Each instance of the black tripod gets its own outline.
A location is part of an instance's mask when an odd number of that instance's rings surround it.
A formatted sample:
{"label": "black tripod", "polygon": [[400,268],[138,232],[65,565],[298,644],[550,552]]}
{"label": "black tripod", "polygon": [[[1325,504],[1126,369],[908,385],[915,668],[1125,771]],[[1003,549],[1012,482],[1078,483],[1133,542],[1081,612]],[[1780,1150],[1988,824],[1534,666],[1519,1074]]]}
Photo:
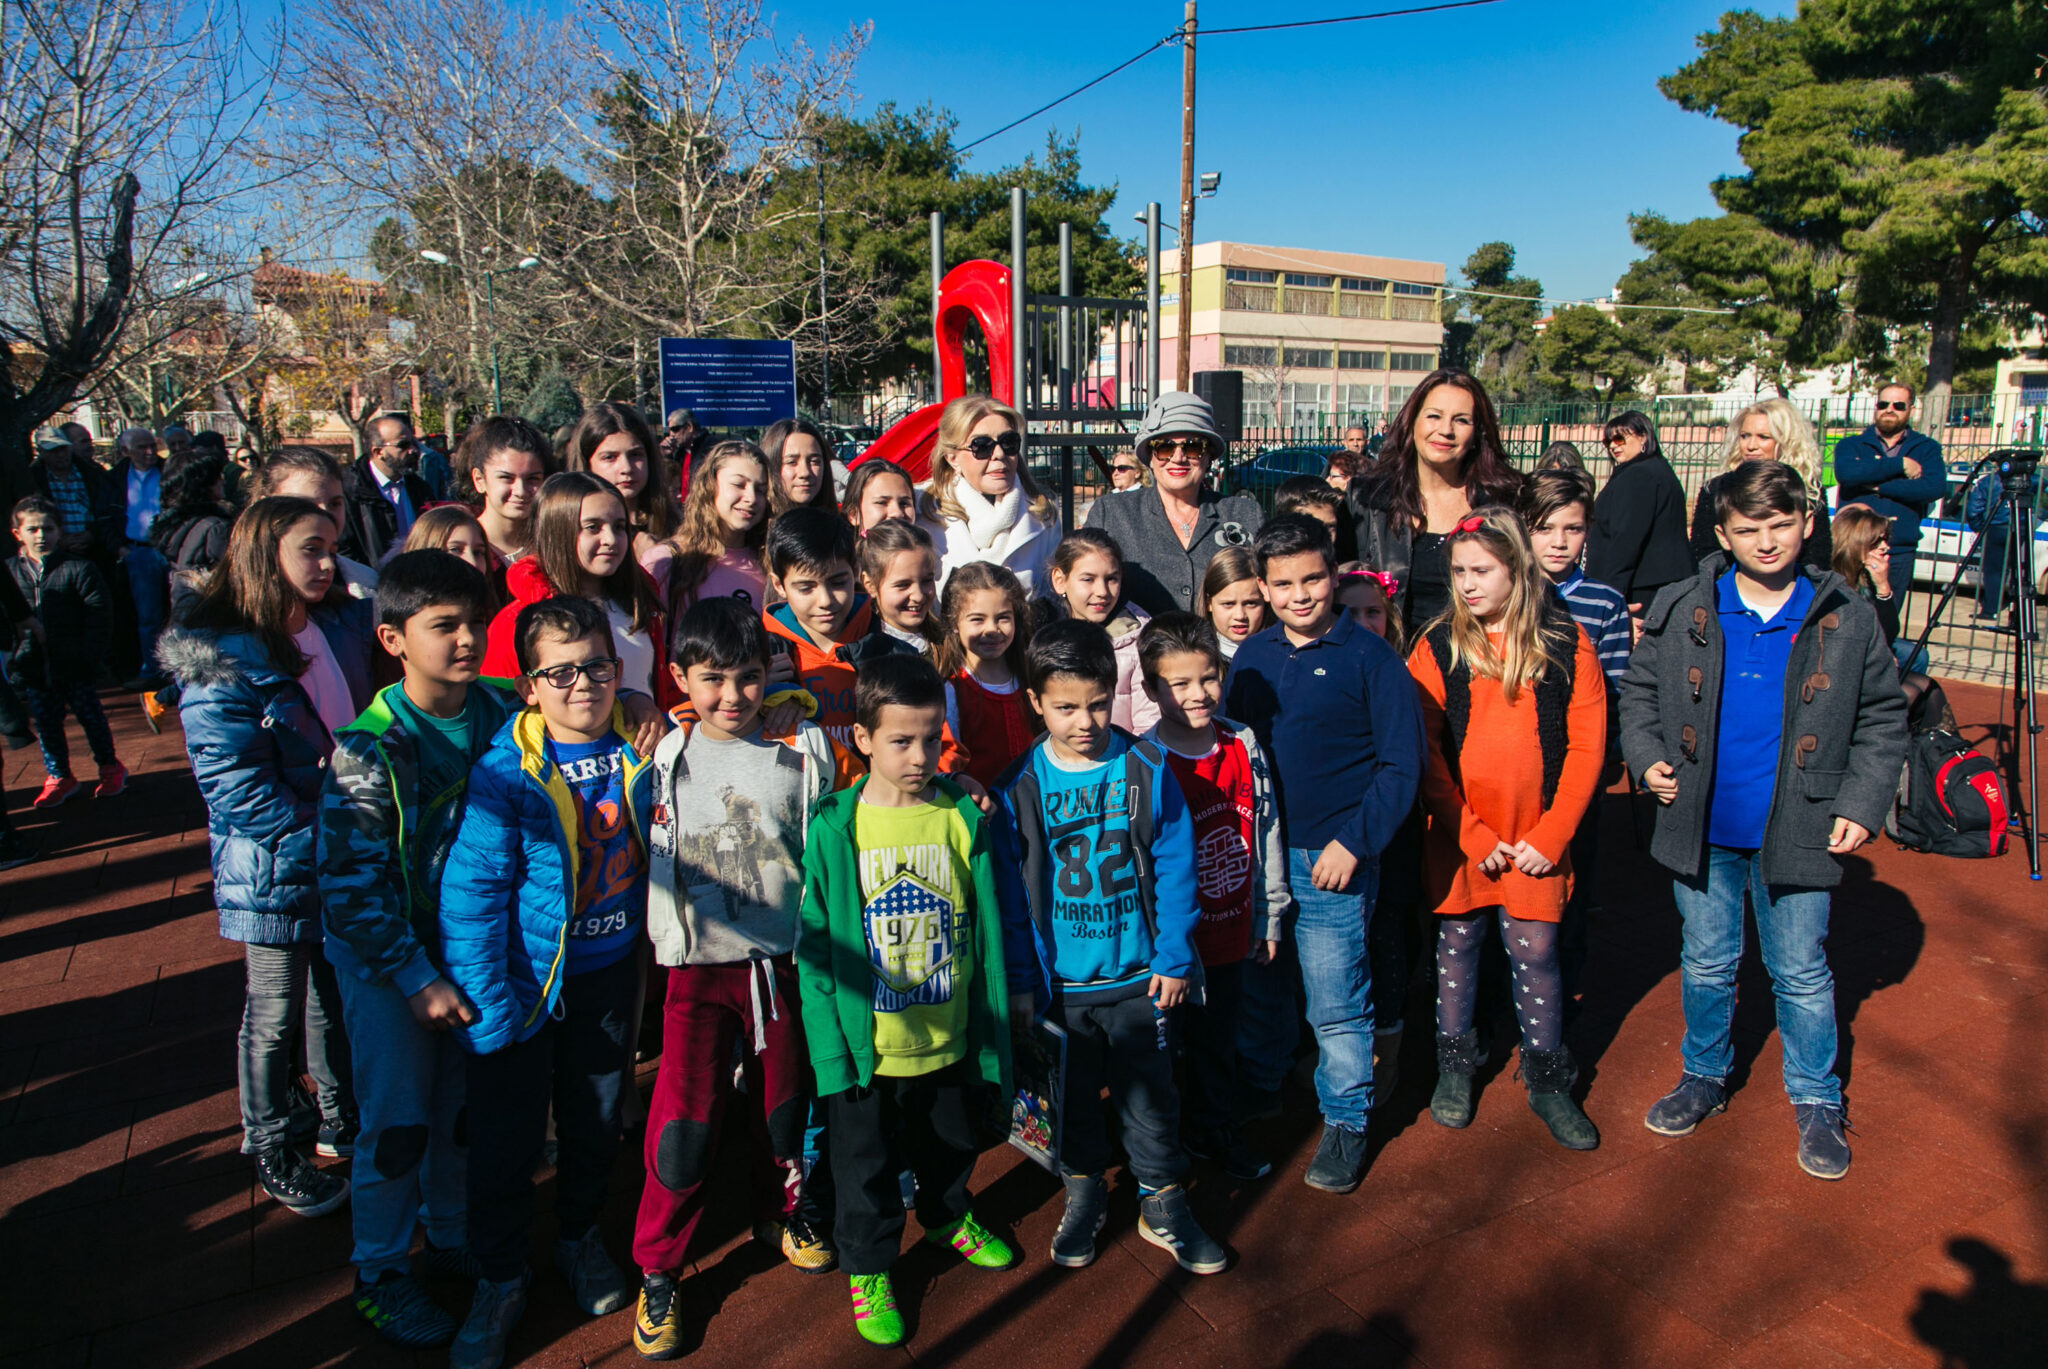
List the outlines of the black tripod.
{"label": "black tripod", "polygon": [[1929,638],[1959,589],[1966,570],[1978,563],[1983,541],[2004,515],[2011,534],[2002,557],[2001,589],[2012,597],[2012,648],[2009,665],[2014,695],[2014,743],[2010,754],[2009,789],[2017,799],[2020,787],[2019,743],[2024,739],[2027,755],[2025,770],[2027,801],[2019,816],[2028,854],[2031,879],[2042,879],[2039,851],[2037,738],[2041,730],[2036,704],[2035,681],[2037,613],[2033,510],[2040,452],[2020,449],[1999,449],[1977,462],[1964,485],[1965,499],[1986,466],[1995,466],[2000,482],[1999,493],[1941,597],[1929,615],[1909,660],[1922,660]]}

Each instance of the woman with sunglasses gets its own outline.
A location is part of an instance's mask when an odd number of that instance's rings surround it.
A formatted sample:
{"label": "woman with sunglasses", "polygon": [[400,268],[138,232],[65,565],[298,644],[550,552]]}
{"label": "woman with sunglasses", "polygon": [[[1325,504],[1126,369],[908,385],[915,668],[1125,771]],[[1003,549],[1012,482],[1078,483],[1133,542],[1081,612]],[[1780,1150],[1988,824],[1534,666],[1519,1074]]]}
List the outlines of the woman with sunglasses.
{"label": "woman with sunglasses", "polygon": [[1192,610],[1210,560],[1225,547],[1249,545],[1264,520],[1258,503],[1248,495],[1219,496],[1206,485],[1206,474],[1226,448],[1207,402],[1191,392],[1171,392],[1152,401],[1133,438],[1136,459],[1150,470],[1153,484],[1107,493],[1090,508],[1084,526],[1109,533],[1123,553],[1125,598],[1150,614]]}
{"label": "woman with sunglasses", "polygon": [[1628,410],[1607,420],[1601,441],[1615,468],[1597,497],[1586,547],[1586,577],[1621,591],[1632,615],[1640,619],[1664,585],[1693,578],[1698,571],[1688,543],[1685,491],[1661,450],[1653,422],[1641,412]]}
{"label": "woman with sunglasses", "polygon": [[1445,368],[1428,374],[1403,404],[1389,426],[1381,454],[1351,486],[1346,499],[1354,521],[1357,557],[1397,581],[1399,617],[1416,636],[1451,608],[1451,576],[1446,537],[1478,507],[1515,505],[1523,480],[1507,460],[1492,405],[1478,381],[1464,371]]}
{"label": "woman with sunglasses", "polygon": [[986,395],[968,395],[952,400],[942,412],[935,443],[933,473],[920,502],[921,519],[941,557],[939,587],[958,566],[979,560],[1006,567],[1016,575],[1029,596],[1044,591],[1046,567],[1062,535],[1057,512],[1031,479],[1024,461],[1022,415]]}

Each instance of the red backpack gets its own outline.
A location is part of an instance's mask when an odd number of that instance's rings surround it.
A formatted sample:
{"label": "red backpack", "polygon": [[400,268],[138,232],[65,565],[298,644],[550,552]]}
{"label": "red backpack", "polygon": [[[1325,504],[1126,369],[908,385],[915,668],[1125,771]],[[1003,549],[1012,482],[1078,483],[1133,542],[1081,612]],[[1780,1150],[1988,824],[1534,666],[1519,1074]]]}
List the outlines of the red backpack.
{"label": "red backpack", "polygon": [[1912,735],[1897,800],[1888,829],[1895,841],[1904,848],[1967,858],[1994,857],[2003,854],[2007,846],[2009,810],[1995,764],[1948,729],[1932,729]]}

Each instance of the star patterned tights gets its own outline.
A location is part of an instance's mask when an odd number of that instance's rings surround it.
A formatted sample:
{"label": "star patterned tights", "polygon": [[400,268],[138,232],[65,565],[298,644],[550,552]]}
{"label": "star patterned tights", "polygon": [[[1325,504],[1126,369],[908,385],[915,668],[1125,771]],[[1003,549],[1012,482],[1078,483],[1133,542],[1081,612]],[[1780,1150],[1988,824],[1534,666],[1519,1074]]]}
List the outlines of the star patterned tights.
{"label": "star patterned tights", "polygon": [[[1563,993],[1557,952],[1558,924],[1514,919],[1499,908],[1499,926],[1511,963],[1515,1006],[1525,1048],[1538,1051],[1557,1050],[1562,1043]],[[1480,977],[1481,956],[1490,922],[1484,910],[1464,917],[1438,917],[1436,1030],[1443,1035],[1458,1035],[1472,1028]]]}

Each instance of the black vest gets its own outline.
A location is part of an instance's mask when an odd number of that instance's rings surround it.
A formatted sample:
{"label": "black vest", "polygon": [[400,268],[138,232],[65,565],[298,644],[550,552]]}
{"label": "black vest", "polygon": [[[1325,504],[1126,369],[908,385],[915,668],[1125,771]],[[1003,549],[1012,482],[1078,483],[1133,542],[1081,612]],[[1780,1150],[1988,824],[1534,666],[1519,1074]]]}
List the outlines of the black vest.
{"label": "black vest", "polygon": [[[1547,811],[1553,803],[1568,748],[1568,712],[1575,681],[1578,627],[1566,609],[1547,592],[1540,628],[1553,662],[1534,686],[1538,738],[1542,761],[1542,808]],[[1471,713],[1471,673],[1469,660],[1452,665],[1449,622],[1435,624],[1425,637],[1445,684],[1445,712],[1454,774],[1458,768]]]}

